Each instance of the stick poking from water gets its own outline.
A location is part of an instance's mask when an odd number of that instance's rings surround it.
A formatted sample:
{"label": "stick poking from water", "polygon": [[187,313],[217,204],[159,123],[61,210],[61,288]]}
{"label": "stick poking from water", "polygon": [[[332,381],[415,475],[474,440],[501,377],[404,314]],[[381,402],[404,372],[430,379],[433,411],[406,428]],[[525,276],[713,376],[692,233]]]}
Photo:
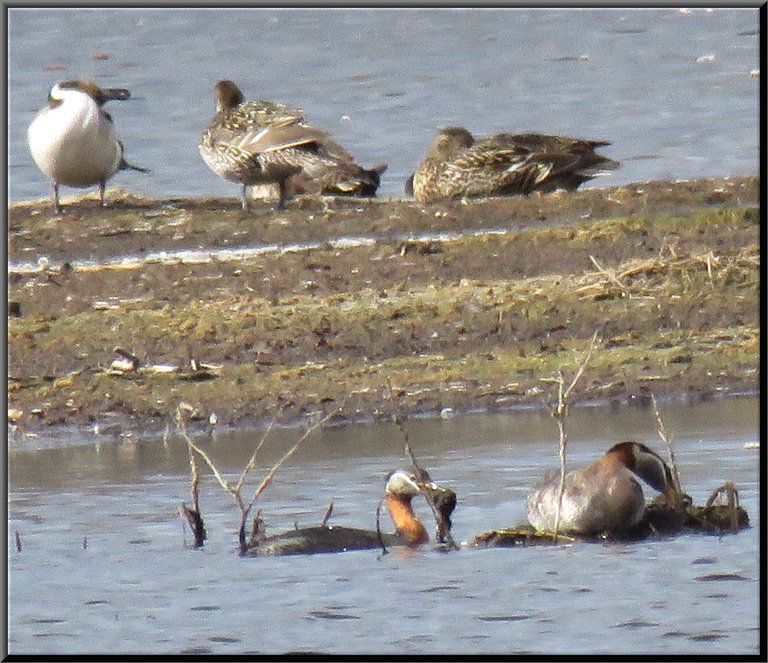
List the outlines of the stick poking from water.
{"label": "stick poking from water", "polygon": [[395,415],[394,419],[404,439],[405,451],[411,461],[416,476],[419,482],[426,485],[423,493],[429,505],[436,523],[438,532],[442,533],[442,537],[451,549],[458,551],[459,547],[455,542],[450,532],[450,524],[446,523],[442,512],[438,507],[429,485],[433,483],[428,472],[419,465],[413,453],[410,445],[409,436],[399,415]]}
{"label": "stick poking from water", "polygon": [[556,406],[552,409],[551,414],[558,424],[559,442],[560,475],[558,493],[558,498],[553,538],[557,541],[559,530],[562,501],[564,491],[566,463],[566,451],[568,439],[566,428],[566,420],[569,396],[581,377],[590,359],[597,340],[597,331],[595,331],[584,359],[577,370],[569,386],[565,389],[565,380],[561,369],[558,370],[558,377],[547,381],[556,381],[558,385],[558,400]]}
{"label": "stick poking from water", "polygon": [[657,431],[660,438],[667,446],[669,458],[669,463],[675,485],[675,489],[678,494],[682,493],[679,471],[676,462],[673,446],[673,436],[667,433],[665,426],[657,406],[655,395],[651,394],[651,398],[654,414],[657,424]]}

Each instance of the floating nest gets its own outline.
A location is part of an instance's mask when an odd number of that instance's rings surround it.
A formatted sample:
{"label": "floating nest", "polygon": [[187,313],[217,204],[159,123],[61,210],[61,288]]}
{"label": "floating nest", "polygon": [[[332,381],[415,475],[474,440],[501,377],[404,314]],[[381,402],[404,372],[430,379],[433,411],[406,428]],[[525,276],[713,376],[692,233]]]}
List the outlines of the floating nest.
{"label": "floating nest", "polygon": [[[605,532],[595,536],[559,532],[557,536],[552,533],[537,531],[529,524],[485,532],[474,539],[473,545],[483,547],[507,547],[571,543],[577,541],[634,541],[663,536],[670,536],[682,533],[695,533],[720,535],[738,532],[749,527],[749,516],[745,509],[739,505],[738,493],[732,482],[727,482],[715,490],[704,506],[694,505],[691,497],[683,493],[679,495],[677,500],[671,500],[661,495],[648,504],[643,520],[632,530],[617,532]],[[723,497],[725,503],[720,503]]]}

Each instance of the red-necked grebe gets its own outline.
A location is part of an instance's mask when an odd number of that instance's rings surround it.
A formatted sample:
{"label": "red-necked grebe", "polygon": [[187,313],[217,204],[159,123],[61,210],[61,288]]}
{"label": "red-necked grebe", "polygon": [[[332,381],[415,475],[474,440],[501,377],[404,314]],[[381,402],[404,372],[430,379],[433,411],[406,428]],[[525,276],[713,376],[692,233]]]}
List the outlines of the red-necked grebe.
{"label": "red-necked grebe", "polygon": [[419,481],[413,473],[400,469],[389,474],[386,481],[385,498],[390,515],[395,527],[395,534],[380,534],[376,531],[332,525],[302,528],[259,539],[248,548],[245,554],[254,556],[326,553],[379,548],[383,546],[406,546],[415,548],[429,542],[429,534],[413,510],[412,498],[429,490],[448,527],[450,527],[450,515],[456,503],[456,496],[451,490],[430,482],[426,483]]}
{"label": "red-necked grebe", "polygon": [[[560,514],[559,531],[595,535],[605,532],[630,530],[640,522],[644,515],[646,506],[642,487],[632,474],[640,478],[656,490],[669,496],[677,494],[670,469],[660,456],[643,444],[632,442],[623,442],[613,446],[599,459],[587,467],[574,470],[566,474]],[[539,531],[554,531],[559,490],[559,473],[552,476],[527,499],[528,521]]]}

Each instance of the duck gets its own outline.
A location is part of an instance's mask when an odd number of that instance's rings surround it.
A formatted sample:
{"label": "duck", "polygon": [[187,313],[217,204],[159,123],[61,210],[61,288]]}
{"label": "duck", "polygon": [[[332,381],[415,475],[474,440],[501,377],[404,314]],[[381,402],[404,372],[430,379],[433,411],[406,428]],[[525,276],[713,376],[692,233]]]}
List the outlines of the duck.
{"label": "duck", "polygon": [[60,185],[82,188],[98,185],[101,206],[106,208],[105,195],[106,184],[119,170],[133,170],[146,173],[147,169],[129,163],[125,160],[123,143],[116,137],[112,116],[102,108],[107,101],[129,99],[131,95],[129,90],[122,88],[101,88],[91,80],[69,80],[56,83],[49,92],[47,105],[38,112],[29,126],[27,133],[28,144],[33,160],[42,173],[53,182],[53,204],[56,215],[63,212],[59,197]]}
{"label": "duck", "polygon": [[[678,493],[670,467],[657,453],[644,444],[632,441],[626,441],[614,445],[599,459],[589,466],[568,472],[565,477],[558,532],[589,536],[597,536],[604,533],[629,531],[639,525],[645,515],[646,505],[642,487],[637,477],[670,499],[674,499]],[[527,516],[530,523],[538,532],[554,532],[557,511],[560,477],[556,474],[546,476],[541,486],[527,498]]]}
{"label": "duck", "polygon": [[429,481],[424,481],[408,470],[397,469],[387,475],[385,486],[385,501],[395,528],[395,533],[382,533],[372,530],[331,525],[300,528],[270,536],[265,535],[261,522],[257,521],[257,532],[244,552],[248,556],[275,556],[340,552],[398,546],[415,549],[431,541],[428,532],[413,510],[412,501],[415,496],[429,491],[441,515],[442,522],[438,524],[436,537],[438,542],[443,542],[445,534],[451,527],[450,516],[456,504],[456,495],[452,490]]}
{"label": "duck", "polygon": [[427,156],[406,183],[406,193],[411,193],[417,202],[425,203],[456,198],[527,195],[536,191],[546,193],[559,189],[572,190],[605,171],[619,167],[620,163],[594,152],[598,148],[610,145],[607,141],[584,140],[562,136],[538,134],[510,134],[504,133],[478,138],[462,127],[449,127],[439,130],[430,147]]}
{"label": "duck", "polygon": [[329,133],[306,124],[302,110],[291,106],[266,100],[247,101],[239,87],[232,80],[218,80],[214,87],[217,112],[201,134],[199,149],[202,159],[213,172],[224,179],[241,184],[242,210],[249,210],[248,188],[253,185],[277,184],[279,192],[278,209],[284,209],[289,190],[288,180],[300,176],[293,190],[335,195],[374,196],[379,185],[381,176],[386,169],[386,164],[381,164],[369,170],[360,167],[349,152],[331,139]]}

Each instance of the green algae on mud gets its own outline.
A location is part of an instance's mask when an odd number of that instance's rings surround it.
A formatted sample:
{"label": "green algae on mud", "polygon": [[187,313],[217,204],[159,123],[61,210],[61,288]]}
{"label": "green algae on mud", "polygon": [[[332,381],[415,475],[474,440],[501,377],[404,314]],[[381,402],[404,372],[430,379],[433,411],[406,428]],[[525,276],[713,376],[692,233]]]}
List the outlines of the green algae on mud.
{"label": "green algae on mud", "polygon": [[[9,300],[19,315],[8,318],[9,414],[23,430],[57,424],[84,425],[110,418],[129,428],[163,428],[181,400],[193,404],[202,418],[213,412],[224,424],[254,423],[274,415],[285,421],[342,407],[341,418],[378,416],[392,411],[387,384],[391,383],[399,411],[414,413],[543,403],[552,398],[551,376],[577,368],[596,330],[600,341],[573,398],[643,400],[651,393],[707,395],[757,390],[759,357],[759,182],[756,177],[676,183],[657,183],[520,198],[492,199],[432,206],[405,201],[295,200],[284,213],[262,209],[245,216],[232,201],[147,201],[125,198],[104,211],[84,202],[56,220],[43,204],[20,204],[9,211]],[[275,249],[230,259],[226,256],[141,260],[151,252],[250,246],[273,242]],[[125,347],[139,359],[138,370],[110,370],[115,346]],[[216,366],[214,371],[190,371],[190,361]],[[365,236],[365,242],[341,242],[341,238]],[[35,266],[40,255],[53,261]],[[116,260],[131,253],[135,261]]]}

